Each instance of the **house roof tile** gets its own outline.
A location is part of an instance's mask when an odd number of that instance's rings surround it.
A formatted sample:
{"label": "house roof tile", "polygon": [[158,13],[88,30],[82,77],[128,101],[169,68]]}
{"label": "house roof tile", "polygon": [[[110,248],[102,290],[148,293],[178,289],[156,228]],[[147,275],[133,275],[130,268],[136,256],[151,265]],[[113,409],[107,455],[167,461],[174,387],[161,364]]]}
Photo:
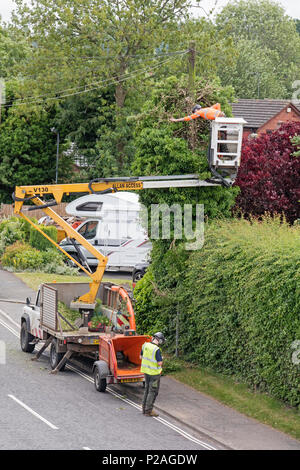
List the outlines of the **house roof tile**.
{"label": "house roof tile", "polygon": [[247,122],[246,128],[247,127],[259,128],[277,114],[288,105],[294,105],[299,112],[300,117],[300,101],[293,102],[290,100],[278,100],[264,99],[260,100],[248,99],[239,99],[237,103],[232,103],[232,111],[234,117],[243,117]]}

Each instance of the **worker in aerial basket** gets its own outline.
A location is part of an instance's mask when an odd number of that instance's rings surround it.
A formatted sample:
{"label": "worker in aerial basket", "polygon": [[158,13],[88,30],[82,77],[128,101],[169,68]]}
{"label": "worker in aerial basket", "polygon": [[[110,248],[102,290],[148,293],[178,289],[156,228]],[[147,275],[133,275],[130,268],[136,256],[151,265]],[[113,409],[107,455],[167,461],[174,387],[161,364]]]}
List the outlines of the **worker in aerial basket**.
{"label": "worker in aerial basket", "polygon": [[190,116],[184,116],[186,117],[176,119],[172,117],[169,121],[173,122],[190,121],[199,117],[201,117],[208,120],[214,120],[218,117],[225,117],[225,114],[221,111],[221,107],[219,103],[217,103],[210,107],[204,108],[203,108],[198,104],[195,105],[192,110],[193,115],[192,113]]}
{"label": "worker in aerial basket", "polygon": [[164,335],[160,332],[158,332],[153,335],[151,342],[145,342],[142,347],[141,354],[141,372],[143,372],[145,376],[145,388],[142,405],[143,415],[156,417],[158,414],[152,410],[159,391],[161,373],[163,360],[162,357],[160,347],[165,341]]}

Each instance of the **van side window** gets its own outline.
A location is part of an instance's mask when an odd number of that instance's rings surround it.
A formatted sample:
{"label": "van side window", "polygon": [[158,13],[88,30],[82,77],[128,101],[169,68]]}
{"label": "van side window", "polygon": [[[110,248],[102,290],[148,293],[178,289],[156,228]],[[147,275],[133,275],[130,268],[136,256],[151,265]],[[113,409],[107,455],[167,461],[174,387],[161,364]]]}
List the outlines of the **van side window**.
{"label": "van side window", "polygon": [[81,204],[76,207],[76,210],[80,212],[93,212],[100,211],[103,205],[103,202],[98,202],[94,201],[96,202],[88,202]]}

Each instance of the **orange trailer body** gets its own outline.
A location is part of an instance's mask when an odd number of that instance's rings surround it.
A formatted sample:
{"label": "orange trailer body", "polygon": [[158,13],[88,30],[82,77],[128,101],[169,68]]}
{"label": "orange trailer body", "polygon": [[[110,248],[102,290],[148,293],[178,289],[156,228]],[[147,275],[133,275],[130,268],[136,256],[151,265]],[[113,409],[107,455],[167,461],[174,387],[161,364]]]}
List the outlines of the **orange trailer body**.
{"label": "orange trailer body", "polygon": [[[110,370],[111,378],[108,383],[136,382],[144,380],[144,374],[140,371],[141,365],[140,352],[144,343],[152,341],[150,336],[142,335],[127,336],[122,334],[118,334],[114,336],[108,335],[99,336],[99,360],[105,361],[108,365]],[[120,360],[117,355],[121,354],[124,359]]]}

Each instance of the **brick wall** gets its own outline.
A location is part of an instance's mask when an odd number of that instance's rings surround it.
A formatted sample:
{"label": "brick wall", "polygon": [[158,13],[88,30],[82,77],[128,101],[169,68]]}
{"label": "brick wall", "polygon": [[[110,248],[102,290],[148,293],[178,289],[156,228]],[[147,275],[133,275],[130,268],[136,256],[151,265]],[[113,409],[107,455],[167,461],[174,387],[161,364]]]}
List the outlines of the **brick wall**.
{"label": "brick wall", "polygon": [[244,128],[243,135],[244,138],[250,137],[248,136],[251,135],[252,131],[253,133],[252,129],[246,128]]}
{"label": "brick wall", "polygon": [[260,134],[267,132],[269,130],[273,131],[279,128],[281,124],[289,121],[300,122],[300,118],[299,113],[296,113],[291,107],[291,112],[287,112],[288,106],[287,107],[283,109],[280,113],[276,115],[270,120],[266,123],[260,128],[258,129],[257,133]]}

